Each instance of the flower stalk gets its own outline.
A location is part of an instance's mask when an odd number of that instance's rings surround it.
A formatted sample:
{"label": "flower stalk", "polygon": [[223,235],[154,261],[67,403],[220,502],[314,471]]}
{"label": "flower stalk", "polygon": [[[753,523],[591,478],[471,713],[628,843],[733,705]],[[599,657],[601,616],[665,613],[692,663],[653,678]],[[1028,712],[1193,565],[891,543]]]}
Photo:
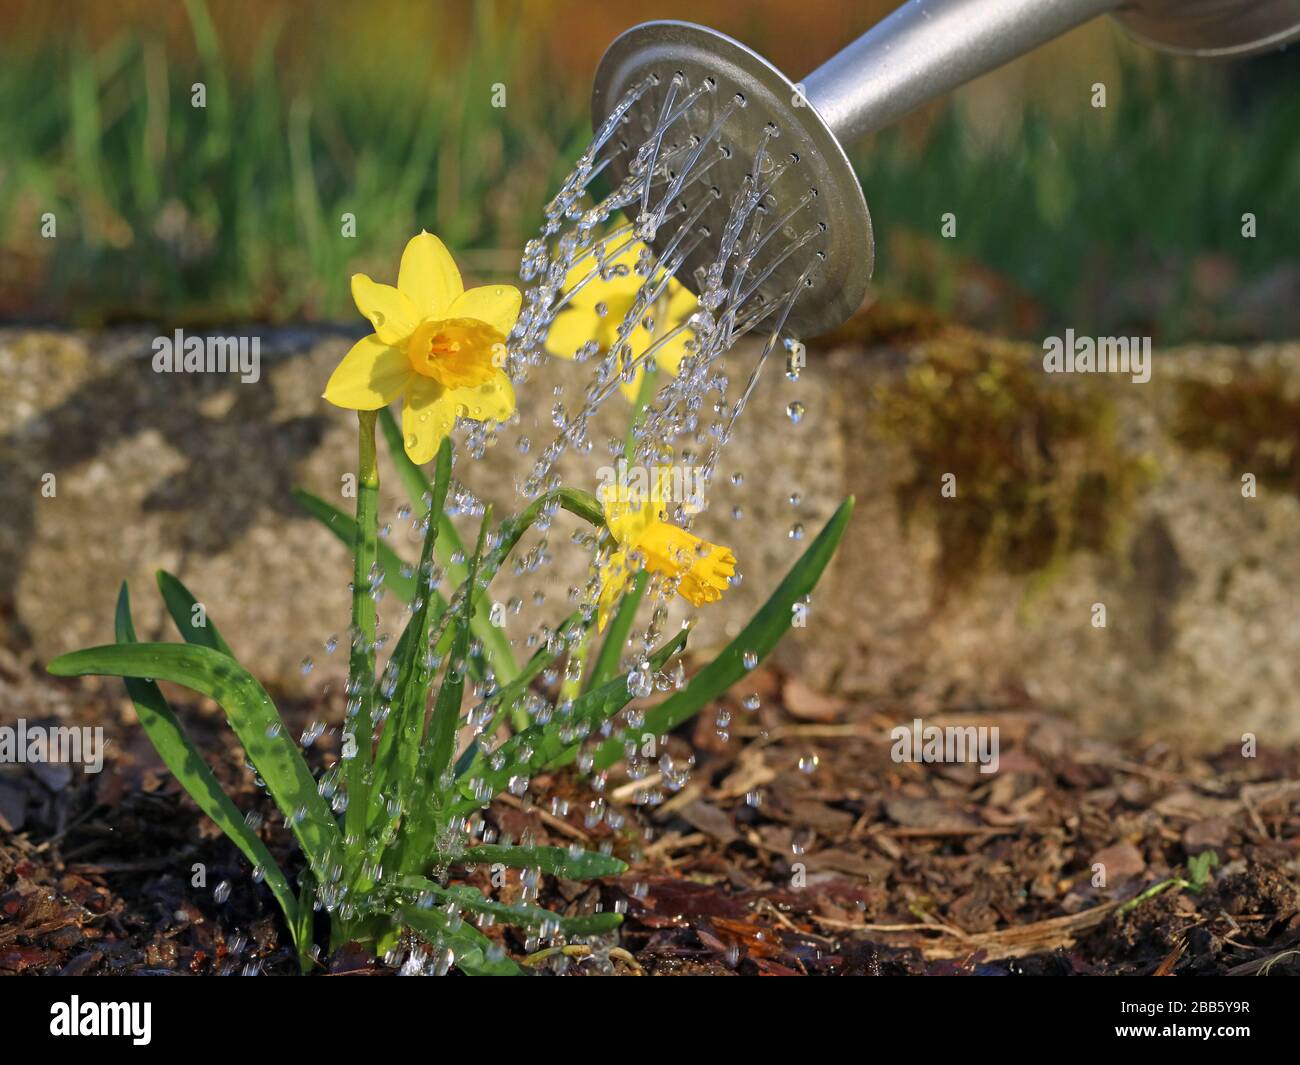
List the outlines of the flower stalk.
{"label": "flower stalk", "polygon": [[365,837],[372,755],[377,613],[376,595],[379,585],[375,578],[377,557],[377,506],[379,483],[375,431],[377,414],[373,411],[359,411],[356,531],[352,593],[351,648],[347,689],[349,707],[352,712],[346,724],[343,754],[347,763],[345,773],[348,805],[345,817],[345,846],[350,860],[360,852]]}

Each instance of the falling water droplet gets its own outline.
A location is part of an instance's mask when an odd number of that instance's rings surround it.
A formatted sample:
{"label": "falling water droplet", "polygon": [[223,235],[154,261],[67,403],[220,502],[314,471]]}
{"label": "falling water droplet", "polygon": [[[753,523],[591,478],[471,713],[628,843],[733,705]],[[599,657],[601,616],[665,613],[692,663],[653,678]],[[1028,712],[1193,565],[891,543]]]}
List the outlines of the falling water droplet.
{"label": "falling water droplet", "polygon": [[786,412],[791,422],[797,424],[802,421],[805,414],[805,407],[801,401],[795,400],[787,404]]}

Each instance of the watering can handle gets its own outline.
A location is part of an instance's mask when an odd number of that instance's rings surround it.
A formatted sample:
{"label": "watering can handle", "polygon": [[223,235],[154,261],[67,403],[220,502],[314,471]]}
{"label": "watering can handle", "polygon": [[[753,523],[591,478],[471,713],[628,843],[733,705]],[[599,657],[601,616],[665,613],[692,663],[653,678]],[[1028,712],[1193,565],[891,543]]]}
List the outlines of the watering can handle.
{"label": "watering can handle", "polygon": [[1148,45],[1177,54],[1200,57],[1236,57],[1256,54],[1300,40],[1300,0],[910,0],[807,77],[802,84],[804,95],[843,144],[848,144],[891,123],[909,111],[1024,54],[1096,16],[1113,12],[1130,34]]}
{"label": "watering can handle", "polygon": [[844,145],[882,128],[908,112],[1032,50],[1096,16],[1114,10],[1122,0],[910,0],[805,78],[802,93]]}

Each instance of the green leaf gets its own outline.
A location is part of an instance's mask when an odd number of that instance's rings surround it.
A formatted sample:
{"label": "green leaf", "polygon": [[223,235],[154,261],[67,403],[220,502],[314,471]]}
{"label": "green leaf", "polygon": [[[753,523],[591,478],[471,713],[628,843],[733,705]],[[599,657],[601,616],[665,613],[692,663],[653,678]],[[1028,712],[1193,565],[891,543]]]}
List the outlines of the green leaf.
{"label": "green leaf", "polygon": [[[392,658],[397,664],[397,685],[376,755],[371,817],[372,823],[388,797],[390,784],[394,785],[404,808],[413,791],[426,715],[426,706],[431,677],[428,648],[432,595],[426,593],[415,600],[418,605],[411,615]],[[436,474],[431,505],[425,512],[429,519],[415,579],[422,586],[425,582],[440,528],[432,516],[441,513],[450,482],[451,466],[451,442],[444,437],[436,458]],[[426,586],[425,593],[434,591]]]}
{"label": "green leaf", "polygon": [[[320,521],[351,551],[355,542],[357,525],[354,518],[309,492],[301,489],[293,489],[291,494],[307,512]],[[381,540],[378,544],[377,560],[383,568],[385,575],[385,587],[405,603],[410,603],[416,595],[416,576],[403,574],[404,565],[399,556]],[[439,595],[438,601],[445,603]]]}
{"label": "green leaf", "polygon": [[610,624],[589,681],[588,689],[607,682],[618,672],[622,654],[648,583],[649,573],[643,569],[633,576],[631,586],[623,593],[614,617]]}
{"label": "green leaf", "polygon": [[537,929],[547,924],[554,924],[564,935],[600,935],[611,931],[621,925],[623,919],[620,914],[609,912],[579,916],[561,916],[543,908],[524,904],[507,904],[486,898],[478,889],[468,885],[440,886],[424,877],[408,875],[400,878],[399,890],[427,895],[441,902],[455,901],[464,909],[476,913],[490,914],[501,923]]}
{"label": "green leaf", "polygon": [[[298,905],[290,885],[264,843],[246,822],[188,736],[156,683],[135,677],[126,677],[125,684],[142,726],[163,762],[198,806],[240,850],[254,867],[262,871],[266,884],[279,904],[301,951],[304,943]],[[123,582],[117,602],[115,628],[119,646],[136,645],[136,635],[131,617],[128,586]]]}
{"label": "green leaf", "polygon": [[[491,738],[504,720],[514,708],[517,701],[527,690],[532,681],[565,651],[561,646],[552,651],[549,641],[538,649],[515,678],[484,700],[488,703],[498,703],[498,708],[491,720],[480,735],[471,742],[456,764],[455,775],[460,777],[472,767],[485,741]],[[574,624],[581,624],[582,610],[572,612],[558,628],[556,632],[565,636],[564,643],[567,648],[569,635]]]}
{"label": "green leaf", "polygon": [[627,864],[618,858],[590,851],[571,852],[567,847],[488,845],[484,844],[467,850],[456,859],[462,864],[500,864],[510,868],[536,868],[545,873],[573,880],[602,878],[621,875],[628,869]]}
{"label": "green leaf", "polygon": [[[511,778],[519,775],[530,776],[548,766],[567,763],[576,755],[579,743],[565,737],[566,729],[585,728],[590,734],[632,700],[625,674],[575,699],[571,713],[561,720],[552,720],[544,725],[534,724],[508,739],[493,752],[493,762],[499,762],[501,769],[479,767],[481,771],[457,781],[463,798],[454,805],[453,812],[467,814],[486,804],[478,796],[486,791],[494,796],[506,788]],[[657,670],[684,646],[687,634],[683,630],[650,657],[650,665]]]}
{"label": "green leaf", "polygon": [[506,955],[495,960],[489,956],[495,945],[488,937],[463,920],[451,931],[451,920],[439,910],[408,907],[401,910],[397,916],[399,921],[413,929],[434,945],[445,945],[453,951],[455,967],[470,976],[515,976],[526,975],[526,971]]}
{"label": "green leaf", "polygon": [[[505,683],[512,679],[519,670],[505,632],[491,623],[490,606],[484,596],[475,596],[472,629],[475,637],[479,639],[498,682]],[[406,454],[401,432],[390,410],[386,408],[379,413],[379,422],[392,460],[413,507],[417,512],[425,507],[424,499],[434,491],[424,472]],[[467,571],[465,564],[452,561],[453,557],[466,555],[464,544],[443,507],[436,511],[438,526],[437,557],[446,574],[450,587],[458,587],[464,583]]]}
{"label": "green leaf", "polygon": [[258,682],[231,658],[204,646],[163,643],[136,643],[95,647],[66,654],[49,663],[48,671],[57,676],[99,675],[168,680],[215,699],[223,708],[250,761],[256,768],[316,871],[328,869],[327,858],[339,842],[339,831],[296,744],[287,734],[272,702]]}
{"label": "green leaf", "polygon": [[[207,616],[206,611],[178,578],[164,570],[157,570],[156,579],[167,610],[185,642],[205,646],[234,658],[234,654],[215,626]],[[195,606],[200,607],[203,624],[195,624]]]}
{"label": "green leaf", "polygon": [[469,564],[466,580],[462,588],[463,595],[455,622],[455,631],[443,681],[438,693],[429,725],[429,737],[422,757],[427,759],[423,770],[432,795],[452,760],[465,682],[465,667],[468,651],[473,593],[491,520],[492,508],[487,507],[482,521],[475,550]]}
{"label": "green leaf", "polygon": [[1219,859],[1217,853],[1212,850],[1206,850],[1189,859],[1187,864],[1188,872],[1189,888],[1194,892],[1198,892],[1204,889],[1211,881],[1213,868],[1219,866]]}
{"label": "green leaf", "polygon": [[[748,673],[744,662],[745,653],[753,653],[760,662],[770,653],[791,625],[793,606],[812,591],[839,544],[852,513],[854,500],[848,496],[747,626],[713,661],[693,678],[687,686],[647,712],[644,725],[636,732],[666,733],[691,717]],[[607,768],[625,757],[625,736],[609,739],[597,750],[594,765],[597,770]]]}

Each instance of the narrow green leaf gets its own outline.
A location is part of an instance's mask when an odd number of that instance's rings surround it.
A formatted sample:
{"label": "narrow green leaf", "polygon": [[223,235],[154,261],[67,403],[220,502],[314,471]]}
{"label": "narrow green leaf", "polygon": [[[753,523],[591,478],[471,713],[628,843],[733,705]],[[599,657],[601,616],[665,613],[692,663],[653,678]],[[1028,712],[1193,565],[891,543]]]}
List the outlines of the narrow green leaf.
{"label": "narrow green leaf", "polygon": [[[692,679],[687,686],[647,712],[644,726],[636,732],[665,733],[687,720],[749,672],[744,663],[745,654],[752,653],[760,662],[768,655],[791,625],[793,609],[796,603],[811,592],[838,546],[852,513],[854,500],[848,496],[743,631],[706,667]],[[595,769],[607,768],[625,757],[626,735],[609,739],[596,751]]]}
{"label": "narrow green leaf", "polygon": [[[514,708],[519,698],[526,693],[531,682],[563,653],[562,649],[551,650],[548,642],[538,649],[515,678],[508,684],[501,687],[484,701],[497,703],[498,707],[493,717],[480,736],[471,742],[456,764],[455,775],[460,777],[472,767],[484,742],[491,737]],[[580,623],[581,610],[570,615],[559,627],[557,631],[562,634],[570,632],[573,625]]]}
{"label": "narrow green leaf", "polygon": [[553,508],[564,509],[599,529],[605,528],[604,509],[594,495],[581,490],[569,488],[559,488],[541,495],[517,515],[504,522],[500,531],[500,541],[485,564],[484,573],[489,581],[494,576],[523,535],[544,513]]}
{"label": "narrow green leaf", "polygon": [[215,626],[207,616],[206,608],[201,605],[178,578],[164,570],[157,570],[156,579],[167,610],[185,642],[209,647],[233,658],[234,654]]}
{"label": "narrow green leaf", "polygon": [[433,945],[445,945],[452,950],[456,967],[469,976],[515,976],[526,975],[526,971],[506,955],[494,960],[491,956],[495,944],[477,929],[462,920],[453,932],[450,919],[439,910],[408,907],[399,912],[398,919],[424,937]]}
{"label": "narrow green leaf", "polygon": [[[511,778],[517,776],[530,776],[549,765],[566,763],[576,755],[578,744],[563,737],[567,729],[585,729],[587,734],[594,731],[631,701],[627,675],[622,675],[576,699],[570,714],[562,720],[553,720],[543,725],[532,725],[508,739],[494,753],[493,762],[500,761],[501,769],[486,768],[457,782],[463,798],[453,806],[453,812],[467,814],[486,804],[477,795],[487,792],[494,796],[506,788]],[[651,667],[657,670],[684,646],[688,634],[683,630],[650,657]]]}
{"label": "narrow green leaf", "polygon": [[[292,494],[304,509],[333,532],[340,541],[350,547],[355,537],[355,520],[323,500],[301,489],[293,489]],[[394,551],[381,541],[378,545],[377,560],[385,572],[385,587],[391,591],[404,603],[411,603],[416,596],[417,578],[414,573],[407,575],[408,568]],[[433,616],[440,617],[447,607],[446,599],[435,590],[430,597],[430,606]],[[476,680],[483,680],[483,675],[478,660],[472,658],[469,663],[471,672]],[[440,527],[439,538],[445,534],[445,530]]]}
{"label": "narrow green leaf", "polygon": [[545,873],[569,879],[592,879],[622,875],[628,868],[625,862],[612,856],[588,851],[572,852],[569,848],[540,846],[516,846],[493,844],[477,846],[466,851],[456,859],[462,864],[499,864],[511,868],[536,868]]}
{"label": "narrow green leaf", "polygon": [[[475,596],[472,631],[481,642],[498,683],[508,683],[519,670],[506,633],[491,623],[490,608],[485,596]],[[379,422],[392,460],[413,507],[418,511],[425,507],[424,498],[432,493],[433,487],[424,472],[406,454],[401,432],[390,410],[386,408],[379,412]],[[465,564],[453,561],[454,557],[465,556],[466,549],[444,508],[440,507],[436,512],[438,527],[436,554],[452,589],[464,583],[467,571]]]}
{"label": "narrow green leaf", "polygon": [[424,877],[407,875],[400,879],[399,889],[404,892],[428,896],[442,903],[453,901],[469,912],[489,914],[496,918],[500,923],[537,929],[548,924],[555,925],[562,934],[576,936],[604,934],[620,926],[623,919],[620,914],[608,912],[579,916],[561,916],[543,908],[524,904],[507,904],[486,898],[478,889],[468,885],[440,886]]}
{"label": "narrow green leaf", "polygon": [[[302,944],[298,905],[287,879],[263,842],[244,819],[188,736],[156,683],[135,677],[126,677],[125,684],[142,726],[163,762],[199,807],[241,851],[254,867],[262,870],[266,884],[279,904],[300,948]],[[128,586],[124,581],[118,597],[115,622],[116,638],[120,645],[136,645],[136,635],[131,617]]]}
{"label": "narrow green leaf", "polygon": [[313,965],[312,951],[315,914],[315,902],[316,880],[310,868],[305,868],[300,875],[300,890],[297,902],[297,917],[290,919],[291,928],[298,955],[300,970],[304,973],[309,972]]}
{"label": "narrow green leaf", "polygon": [[429,727],[429,734],[423,757],[427,758],[423,771],[432,796],[437,790],[437,783],[450,765],[453,756],[465,680],[465,668],[468,651],[473,593],[491,520],[492,508],[487,507],[482,521],[475,550],[470,562],[458,615],[453,622],[455,629],[445,675],[436,699]]}
{"label": "narrow green leaf", "polygon": [[[309,492],[301,489],[293,489],[291,494],[307,512],[321,522],[351,551],[355,540],[357,526],[354,518]],[[414,599],[416,588],[416,577],[404,575],[404,564],[398,555],[385,543],[378,542],[377,560],[383,568],[385,576],[384,586],[406,604]],[[439,596],[437,601],[445,603]]]}
{"label": "narrow green leaf", "polygon": [[649,572],[643,569],[634,575],[630,586],[623,594],[614,617],[610,623],[588,683],[588,690],[607,682],[618,673],[621,657],[649,580]]}
{"label": "narrow green leaf", "polygon": [[57,676],[102,675],[172,681],[212,698],[221,705],[250,761],[256,768],[315,870],[325,870],[327,858],[339,842],[339,829],[317,789],[317,785],[293,740],[287,735],[277,711],[261,685],[229,656],[203,646],[162,643],[136,643],[95,647],[66,654],[48,664],[48,671]]}
{"label": "narrow green leaf", "polygon": [[417,595],[417,604],[392,656],[397,665],[397,685],[376,755],[371,817],[372,822],[388,797],[391,783],[404,807],[413,791],[424,727],[430,679],[428,642],[431,618],[432,589],[424,586],[439,531],[438,523],[432,517],[442,512],[450,481],[451,467],[451,442],[445,437],[438,451],[431,506],[426,511],[428,523],[416,572],[417,586],[427,594]]}

